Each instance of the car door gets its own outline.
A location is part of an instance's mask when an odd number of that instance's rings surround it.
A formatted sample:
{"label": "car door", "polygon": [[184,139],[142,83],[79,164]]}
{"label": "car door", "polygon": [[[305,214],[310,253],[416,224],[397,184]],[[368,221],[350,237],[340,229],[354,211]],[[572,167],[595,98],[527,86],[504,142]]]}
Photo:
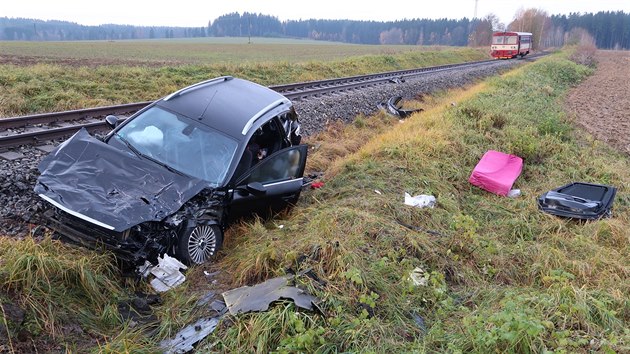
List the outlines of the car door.
{"label": "car door", "polygon": [[[296,201],[301,191],[306,160],[307,150],[306,144],[283,149],[267,157],[244,174],[237,182],[233,192],[232,200],[230,204],[229,219],[233,220],[239,217],[251,214],[265,215],[269,213],[278,211],[286,207],[288,203]],[[246,185],[260,183],[263,191],[254,192]]]}

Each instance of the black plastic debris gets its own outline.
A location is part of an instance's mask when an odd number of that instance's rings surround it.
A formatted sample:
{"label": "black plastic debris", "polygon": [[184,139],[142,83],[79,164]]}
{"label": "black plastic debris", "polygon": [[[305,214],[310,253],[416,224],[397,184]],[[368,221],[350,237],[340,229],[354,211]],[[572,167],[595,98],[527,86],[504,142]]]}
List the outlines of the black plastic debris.
{"label": "black plastic debris", "polygon": [[222,294],[229,312],[233,315],[255,311],[265,311],[269,309],[270,304],[281,299],[292,299],[298,307],[313,311],[313,303],[318,302],[317,298],[296,287],[288,286],[288,283],[292,276],[284,276],[270,279],[254,286],[245,286],[227,291]]}
{"label": "black plastic debris", "polygon": [[538,198],[538,205],[541,210],[547,213],[563,217],[589,220],[593,220],[611,216],[611,209],[617,189],[611,186],[578,182],[574,182],[547,192],[542,195]]}
{"label": "black plastic debris", "polygon": [[401,84],[405,82],[405,78],[402,76],[398,77],[394,77],[389,79],[389,82],[399,84]]}
{"label": "black plastic debris", "polygon": [[422,109],[410,109],[412,110],[402,108],[402,96],[395,96],[390,98],[387,102],[379,103],[378,106],[379,108],[384,110],[388,113],[392,115],[397,116],[401,118],[405,118],[414,113],[419,112],[424,110]]}

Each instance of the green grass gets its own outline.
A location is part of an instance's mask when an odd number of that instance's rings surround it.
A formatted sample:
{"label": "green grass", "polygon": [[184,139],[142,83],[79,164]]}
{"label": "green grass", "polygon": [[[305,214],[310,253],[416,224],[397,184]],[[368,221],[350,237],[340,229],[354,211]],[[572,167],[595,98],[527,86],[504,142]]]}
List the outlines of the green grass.
{"label": "green grass", "polygon": [[[305,194],[293,215],[267,224],[258,220],[230,233],[219,267],[235,273],[235,285],[253,283],[294,270],[312,269],[322,283],[303,276],[299,281],[322,300],[323,315],[297,310],[289,303],[278,304],[266,313],[238,315],[207,340],[215,351],[226,352],[472,352],[544,352],[628,351],[630,314],[629,241],[626,226],[630,219],[627,190],[630,179],[628,158],[593,141],[576,136],[561,108],[564,92],[587,76],[590,71],[556,55],[456,95],[438,99],[430,109],[376,136],[352,154],[327,163],[318,161],[319,166],[327,166],[325,188]],[[613,218],[592,222],[578,222],[545,215],[536,208],[536,196],[573,180],[611,184],[619,187]],[[468,184],[467,177],[483,153],[490,148],[524,156],[525,167],[515,186],[524,192],[520,198],[497,197]],[[439,202],[436,209],[416,209],[402,205],[403,192],[433,194]],[[413,269],[422,268],[427,286],[413,286],[408,276]],[[440,233],[415,232],[398,225],[397,220]],[[381,115],[372,118],[381,129],[389,120]],[[350,125],[348,136],[366,124]],[[420,316],[426,329],[416,323],[413,317]],[[327,144],[341,144],[337,138]]]}
{"label": "green grass", "polygon": [[[150,100],[154,100],[187,85],[221,75],[231,75],[251,80],[264,85],[280,84],[427,66],[484,59],[488,56],[483,50],[466,48],[388,47],[378,46],[291,44],[262,44],[258,45],[236,44],[205,44],[198,41],[145,41],[141,42],[62,42],[56,43],[0,42],[0,52],[16,53],[20,55],[35,56],[35,64],[24,66],[0,64],[0,117],[4,117]],[[195,53],[204,56],[215,56],[218,58],[194,59]],[[159,60],[151,66],[150,60]],[[328,58],[324,62],[320,56]]]}
{"label": "green grass", "polygon": [[63,59],[76,60],[96,60],[97,62],[119,60],[132,65],[135,61],[138,65],[147,64],[228,64],[237,62],[242,64],[264,62],[288,62],[293,63],[309,61],[327,62],[341,60],[349,57],[369,55],[390,55],[421,51],[451,51],[464,48],[454,48],[434,46],[384,45],[361,45],[309,40],[266,38],[252,38],[250,45],[247,38],[223,38],[167,39],[143,40],[55,42],[18,42],[10,41],[0,42],[0,54],[33,57],[43,60]]}
{"label": "green grass", "polygon": [[48,238],[36,243],[32,238],[20,240],[1,237],[0,242],[0,281],[1,286],[0,299],[2,303],[7,302],[26,310],[23,324],[10,324],[8,328],[13,337],[20,329],[25,329],[33,335],[49,337],[51,341],[65,341],[66,346],[73,347],[73,338],[66,338],[65,327],[78,326],[95,337],[101,336],[118,329],[122,322],[116,308],[117,300],[125,294],[118,282],[111,256],[65,246]]}
{"label": "green grass", "polygon": [[[162,323],[152,339],[124,326],[112,330],[115,321],[103,320],[101,325],[82,324],[104,338],[94,349],[101,352],[150,351],[160,342],[207,312],[193,305],[196,298],[212,291],[255,283],[292,271],[311,270],[318,280],[302,275],[296,282],[321,299],[322,313],[299,310],[288,300],[272,305],[269,311],[225,317],[215,331],[197,347],[200,352],[317,352],[324,353],[347,352],[628,352],[630,343],[629,210],[630,163],[626,157],[573,129],[561,106],[567,90],[590,74],[590,69],[571,63],[564,54],[547,58],[463,91],[454,91],[409,104],[426,110],[402,122],[382,113],[369,117],[359,117],[354,124],[332,126],[317,137],[310,137],[309,170],[324,170],[326,183],[322,189],[304,192],[297,208],[270,221],[254,220],[229,228],[219,262],[209,267],[193,267],[187,274],[187,283],[167,293],[156,311]],[[611,219],[580,223],[544,214],[536,208],[536,197],[546,191],[572,181],[604,183],[619,187]],[[524,192],[520,198],[499,197],[472,186],[466,180],[482,154],[489,148],[522,155],[525,167],[515,186]],[[10,285],[12,299],[26,298],[33,281],[7,282],[25,269],[35,269],[36,283],[48,290],[45,279],[63,279],[60,266],[36,267],[14,266],[17,255],[37,256],[31,241],[5,241],[0,250],[0,281]],[[403,192],[433,194],[439,203],[435,209],[417,209],[403,205]],[[94,291],[120,296],[124,289],[104,283],[94,288],[56,281],[59,292]],[[111,318],[113,301],[95,297],[96,318]],[[219,288],[209,284],[203,270],[224,270]],[[90,252],[55,248],[55,257],[77,258]],[[36,296],[34,302],[57,306],[60,298]],[[414,285],[409,276],[416,269],[427,285]],[[398,221],[436,232],[412,231],[400,225]],[[102,270],[89,277],[97,279],[114,275]],[[84,271],[101,261],[82,262]],[[49,327],[39,325],[43,334],[48,334]],[[22,250],[20,242],[31,242]],[[70,321],[62,316],[56,321]]]}

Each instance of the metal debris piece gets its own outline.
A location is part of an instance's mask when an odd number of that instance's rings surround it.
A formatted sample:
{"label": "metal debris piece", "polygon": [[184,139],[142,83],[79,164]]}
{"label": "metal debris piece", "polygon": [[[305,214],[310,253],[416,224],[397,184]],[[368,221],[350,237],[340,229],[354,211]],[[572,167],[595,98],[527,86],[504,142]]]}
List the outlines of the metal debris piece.
{"label": "metal debris piece", "polygon": [[219,315],[222,315],[226,313],[227,312],[227,308],[224,302],[219,300],[214,300],[209,306],[212,310],[216,311]]}
{"label": "metal debris piece", "polygon": [[227,291],[222,294],[229,311],[233,315],[255,311],[264,311],[268,310],[270,304],[281,299],[292,299],[298,307],[309,310],[313,310],[313,302],[319,302],[317,298],[296,287],[288,286],[288,282],[293,276],[284,276],[270,279],[254,286],[245,286]]}
{"label": "metal debris piece", "polygon": [[414,113],[419,112],[424,110],[422,109],[403,109],[401,104],[402,98],[401,96],[395,96],[390,98],[387,102],[383,102],[378,104],[379,108],[384,110],[389,114],[403,118],[405,118]]}
{"label": "metal debris piece", "polygon": [[180,271],[180,269],[186,270],[188,266],[186,266],[176,259],[165,254],[161,257],[158,257],[158,265],[153,267],[147,260],[144,266],[138,267],[138,273],[147,278],[148,274],[153,274],[155,277],[150,283],[155,290],[159,292],[167,291],[183,283],[186,278]]}
{"label": "metal debris piece", "polygon": [[196,306],[202,306],[208,304],[214,298],[215,294],[215,293],[211,291],[209,292],[197,301]]}
{"label": "metal debris piece", "polygon": [[215,317],[208,319],[200,319],[195,323],[186,327],[176,334],[174,338],[165,340],[164,340],[159,344],[165,354],[176,353],[186,353],[191,351],[194,349],[193,345],[205,338],[217,327],[220,317]]}

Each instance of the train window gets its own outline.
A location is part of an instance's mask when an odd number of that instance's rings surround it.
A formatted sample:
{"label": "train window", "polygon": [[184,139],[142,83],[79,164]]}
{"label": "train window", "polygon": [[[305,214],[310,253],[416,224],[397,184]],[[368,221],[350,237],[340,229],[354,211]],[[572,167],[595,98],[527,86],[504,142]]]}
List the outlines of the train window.
{"label": "train window", "polygon": [[499,44],[503,44],[504,38],[503,36],[493,36],[493,40],[492,44],[499,45]]}
{"label": "train window", "polygon": [[508,36],[504,37],[506,38],[505,44],[517,44],[517,37],[515,36]]}

